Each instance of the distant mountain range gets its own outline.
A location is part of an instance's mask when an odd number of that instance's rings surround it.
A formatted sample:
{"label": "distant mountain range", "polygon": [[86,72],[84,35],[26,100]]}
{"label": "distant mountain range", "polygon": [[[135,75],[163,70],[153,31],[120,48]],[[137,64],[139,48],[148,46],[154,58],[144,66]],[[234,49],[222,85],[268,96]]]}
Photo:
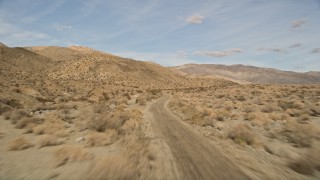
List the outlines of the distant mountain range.
{"label": "distant mountain range", "polygon": [[234,82],[243,83],[278,84],[320,84],[320,72],[314,72],[300,73],[288,71],[282,71],[274,69],[240,65],[234,65],[228,66],[224,65],[204,64],[188,64],[171,68],[164,67],[155,63],[134,60],[113,55],[86,47],[80,46],[61,47],[55,46],[44,46],[18,47],[12,48],[0,43],[0,72],[1,74],[0,83],[15,81],[19,84],[32,79],[33,82],[40,82],[47,81],[54,84],[72,84],[72,83],[89,86],[89,84],[94,82],[100,84],[111,86],[122,86],[135,87],[138,89],[162,89],[195,87],[200,85],[209,86],[213,83],[217,83],[216,79],[230,80]]}
{"label": "distant mountain range", "polygon": [[174,67],[182,72],[190,75],[211,77],[227,79],[235,82],[244,83],[270,84],[320,84],[320,72],[313,71],[305,73],[301,73],[289,71],[283,71],[275,69],[269,68],[263,68],[251,66],[239,65],[234,65],[226,66],[228,65],[205,64],[187,64],[183,65]]}

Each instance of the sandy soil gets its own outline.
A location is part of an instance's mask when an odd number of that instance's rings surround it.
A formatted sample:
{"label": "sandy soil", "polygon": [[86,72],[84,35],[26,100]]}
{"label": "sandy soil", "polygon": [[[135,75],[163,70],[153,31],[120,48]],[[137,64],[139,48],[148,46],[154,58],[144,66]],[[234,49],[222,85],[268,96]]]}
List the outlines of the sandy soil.
{"label": "sandy soil", "polygon": [[206,138],[194,131],[184,124],[167,108],[167,104],[171,97],[170,95],[166,95],[157,101],[149,105],[150,106],[146,109],[151,112],[153,116],[151,120],[155,133],[166,142],[174,159],[180,175],[179,177],[175,177],[175,179],[252,179],[247,175],[236,165],[229,159],[219,152],[215,146],[211,144]]}

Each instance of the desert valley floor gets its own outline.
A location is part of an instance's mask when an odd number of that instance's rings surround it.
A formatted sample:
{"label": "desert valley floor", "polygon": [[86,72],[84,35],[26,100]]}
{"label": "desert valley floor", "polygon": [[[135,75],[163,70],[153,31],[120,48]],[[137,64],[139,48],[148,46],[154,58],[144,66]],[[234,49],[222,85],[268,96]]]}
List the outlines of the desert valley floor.
{"label": "desert valley floor", "polygon": [[[219,75],[197,74],[195,69],[167,68],[151,62],[146,62],[123,58],[80,46],[64,47],[45,46],[12,48],[2,45],[0,52],[0,179],[180,179],[320,179],[320,86],[317,82],[317,74],[295,74],[291,77],[299,79],[300,84],[286,83],[278,79],[273,83],[262,77],[249,77],[246,73],[242,79],[231,79],[235,75],[224,77],[221,69]],[[278,74],[288,77],[288,72]],[[290,82],[295,80],[289,77]]]}

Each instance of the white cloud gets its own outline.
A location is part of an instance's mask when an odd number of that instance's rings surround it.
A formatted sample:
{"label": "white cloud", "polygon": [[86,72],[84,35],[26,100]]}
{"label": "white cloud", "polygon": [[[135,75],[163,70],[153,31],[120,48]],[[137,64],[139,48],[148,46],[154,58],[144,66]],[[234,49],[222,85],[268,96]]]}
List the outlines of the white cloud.
{"label": "white cloud", "polygon": [[267,51],[281,53],[286,53],[286,50],[279,48],[260,48],[256,50],[259,51]]}
{"label": "white cloud", "polygon": [[320,53],[320,48],[315,48],[310,52],[313,53]]}
{"label": "white cloud", "polygon": [[203,22],[204,18],[204,17],[198,14],[195,14],[191,16],[186,19],[186,22],[193,24],[201,24]]}
{"label": "white cloud", "polygon": [[292,29],[296,29],[301,27],[308,21],[301,19],[300,20],[296,20],[292,22],[292,26],[291,27]]}
{"label": "white cloud", "polygon": [[243,52],[243,50],[239,48],[232,48],[234,49],[229,49],[221,51],[197,51],[192,54],[197,55],[206,56],[215,57],[221,57],[230,56],[234,54]]}

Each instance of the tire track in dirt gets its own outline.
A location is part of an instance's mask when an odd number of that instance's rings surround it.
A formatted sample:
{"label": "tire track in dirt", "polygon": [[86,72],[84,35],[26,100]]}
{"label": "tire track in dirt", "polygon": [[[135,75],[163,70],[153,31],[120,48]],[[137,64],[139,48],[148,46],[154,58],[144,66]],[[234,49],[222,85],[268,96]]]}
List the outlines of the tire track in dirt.
{"label": "tire track in dirt", "polygon": [[193,131],[183,123],[167,108],[167,104],[171,97],[171,95],[166,95],[148,106],[147,111],[153,115],[149,117],[155,133],[159,137],[163,138],[169,147],[177,167],[180,175],[176,179],[248,179],[252,179],[247,175],[229,159],[220,152],[216,147],[209,143],[207,139],[201,135]]}

